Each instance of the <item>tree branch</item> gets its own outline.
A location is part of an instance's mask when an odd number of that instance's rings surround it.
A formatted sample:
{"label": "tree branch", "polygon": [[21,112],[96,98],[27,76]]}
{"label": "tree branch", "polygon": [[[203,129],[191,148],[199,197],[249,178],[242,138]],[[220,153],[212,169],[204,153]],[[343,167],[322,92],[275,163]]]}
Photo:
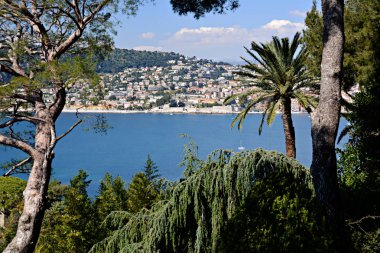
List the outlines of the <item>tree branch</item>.
{"label": "tree branch", "polygon": [[1,144],[13,147],[22,151],[33,157],[35,152],[35,149],[28,144],[22,141],[7,137],[1,134],[0,135],[0,144]]}
{"label": "tree branch", "polygon": [[26,121],[30,123],[37,124],[39,120],[40,121],[45,122],[44,120],[34,117],[23,115],[16,115],[14,116],[9,116],[13,118],[12,119],[4,123],[0,124],[0,129],[3,128],[9,127],[13,125],[14,123],[19,122]]}
{"label": "tree branch", "polygon": [[17,76],[22,76],[19,73],[12,68],[6,65],[2,64],[0,64],[0,72],[5,72],[12,75]]}
{"label": "tree branch", "polygon": [[4,172],[3,176],[10,176],[12,173],[13,172],[19,167],[20,167],[28,163],[32,160],[32,157],[29,156],[29,157],[23,160],[15,165],[5,173]]}
{"label": "tree branch", "polygon": [[23,94],[17,93],[15,94],[10,95],[10,98],[19,99],[21,99],[30,103],[34,105],[37,101],[41,102],[41,100],[40,96],[34,95],[36,96]]}
{"label": "tree branch", "polygon": [[80,118],[76,123],[72,126],[64,133],[58,137],[56,138],[56,142],[57,142],[66,136],[72,131],[80,124],[83,122]]}
{"label": "tree branch", "polygon": [[377,216],[367,215],[356,221],[350,222],[349,220],[348,223],[350,225],[354,225],[359,224],[368,219],[373,219],[371,220],[380,219],[380,216]]}
{"label": "tree branch", "polygon": [[64,87],[60,87],[56,94],[56,96],[54,102],[49,106],[49,110],[51,114],[54,121],[56,120],[62,111],[65,105],[66,101],[66,91]]}

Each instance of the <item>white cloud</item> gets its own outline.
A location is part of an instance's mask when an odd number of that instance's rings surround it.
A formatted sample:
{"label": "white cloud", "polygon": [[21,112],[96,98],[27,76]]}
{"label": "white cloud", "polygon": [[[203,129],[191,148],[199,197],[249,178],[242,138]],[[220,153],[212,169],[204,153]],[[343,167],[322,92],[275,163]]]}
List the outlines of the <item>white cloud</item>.
{"label": "white cloud", "polygon": [[161,42],[165,45],[177,44],[186,45],[194,47],[201,46],[208,46],[212,47],[222,45],[227,45],[231,44],[238,45],[243,45],[253,40],[263,42],[271,40],[272,36],[289,37],[293,36],[297,31],[301,31],[304,27],[303,23],[292,22],[288,20],[273,20],[261,27],[250,29],[238,26],[226,27],[201,27],[192,29],[188,28],[183,28],[176,32],[166,40]]}
{"label": "white cloud", "polygon": [[139,37],[143,39],[151,39],[155,37],[156,35],[157,34],[150,32],[146,32],[148,33],[142,33]]}
{"label": "white cloud", "polygon": [[187,28],[183,28],[178,31],[166,41],[169,43],[186,43],[190,44],[194,46],[199,45],[215,45],[235,43],[238,40],[243,39],[249,32],[247,29],[236,26],[237,27],[203,27],[192,29]]}
{"label": "white cloud", "polygon": [[307,14],[307,12],[305,11],[296,10],[292,10],[291,12],[290,10],[290,13],[292,16],[305,18]]}
{"label": "white cloud", "polygon": [[134,50],[143,51],[164,51],[164,48],[159,46],[147,46],[143,45],[141,46],[137,46],[133,48]]}
{"label": "white cloud", "polygon": [[137,50],[178,52],[190,56],[196,56],[200,58],[205,58],[219,60],[228,59],[238,61],[240,57],[246,55],[244,46],[248,47],[252,41],[261,42],[266,42],[271,40],[272,36],[287,37],[293,37],[296,31],[301,31],[304,27],[304,23],[293,22],[289,20],[273,20],[259,27],[251,28],[238,26],[216,27],[201,27],[191,28],[185,27],[178,30],[170,35],[165,39],[154,43],[148,43],[151,45],[138,45],[133,48]]}
{"label": "white cloud", "polygon": [[285,34],[294,33],[298,31],[300,31],[306,26],[302,23],[300,23],[292,22],[288,20],[272,20],[272,21],[263,26],[262,29],[267,30],[272,30],[280,34]]}

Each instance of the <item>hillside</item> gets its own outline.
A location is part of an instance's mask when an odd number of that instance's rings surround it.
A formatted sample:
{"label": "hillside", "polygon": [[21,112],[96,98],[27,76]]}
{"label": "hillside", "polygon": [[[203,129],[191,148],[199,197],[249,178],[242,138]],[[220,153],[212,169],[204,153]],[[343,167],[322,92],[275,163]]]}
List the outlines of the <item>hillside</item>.
{"label": "hillside", "polygon": [[[100,60],[97,69],[97,73],[117,73],[122,71],[126,68],[152,67],[154,66],[161,67],[165,67],[171,65],[167,62],[172,60],[176,61],[180,60],[184,63],[186,63],[188,58],[178,53],[171,52],[145,51],[139,51],[131,49],[116,49],[108,55],[106,59]],[[211,63],[215,65],[220,64],[227,65],[231,65],[224,62],[215,62],[211,60],[202,59],[200,62],[205,63]],[[195,58],[189,58],[194,60]]]}
{"label": "hillside", "polygon": [[101,73],[116,73],[121,71],[127,68],[137,67],[167,66],[168,64],[167,62],[171,60],[177,60],[183,56],[177,53],[171,52],[170,53],[166,52],[139,51],[127,49],[115,49],[107,58],[99,62],[97,67],[97,71]]}

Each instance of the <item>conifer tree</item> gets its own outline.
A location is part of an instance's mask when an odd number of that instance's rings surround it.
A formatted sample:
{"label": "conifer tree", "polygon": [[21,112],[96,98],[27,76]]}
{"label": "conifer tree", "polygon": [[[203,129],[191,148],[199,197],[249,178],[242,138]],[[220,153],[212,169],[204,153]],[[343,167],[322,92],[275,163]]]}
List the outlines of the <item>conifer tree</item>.
{"label": "conifer tree", "polygon": [[118,175],[115,179],[107,172],[100,184],[98,196],[96,198],[94,204],[100,220],[104,220],[106,216],[110,214],[113,211],[127,211],[127,191],[124,184],[123,180]]}
{"label": "conifer tree", "polygon": [[144,173],[140,172],[135,175],[132,180],[127,191],[127,195],[128,199],[127,201],[128,211],[132,213],[135,213],[139,211],[144,208],[149,209],[153,206],[153,204],[159,200],[159,193],[156,188],[154,184],[150,181],[148,179]]}
{"label": "conifer tree", "polygon": [[133,215],[121,212],[113,213],[107,217],[105,224],[119,227],[109,237],[97,244],[91,249],[90,253],[137,252],[177,252],[190,253],[213,252],[304,252],[313,251],[322,252],[333,250],[331,238],[325,220],[324,211],[320,212],[320,206],[316,200],[309,170],[305,169],[297,162],[275,152],[256,150],[252,152],[242,152],[234,155],[230,152],[222,150],[214,152],[195,173],[175,185],[171,198],[156,203],[150,210],[144,209]]}
{"label": "conifer tree", "polygon": [[322,51],[323,47],[322,34],[323,36],[323,24],[322,15],[317,8],[317,4],[316,0],[314,0],[312,8],[307,14],[305,20],[306,30],[305,28],[303,32],[303,36],[302,40],[308,53],[308,56],[305,63],[307,67],[314,76],[320,78],[321,72]]}
{"label": "conifer tree", "polygon": [[100,222],[97,218],[95,210],[87,191],[90,181],[86,172],[81,170],[71,181],[62,201],[55,202],[48,210],[42,227],[41,236],[36,248],[36,252],[43,253],[68,252],[78,252],[83,253],[87,252],[97,240],[101,239],[98,232]]}
{"label": "conifer tree", "polygon": [[149,154],[148,155],[144,168],[144,173],[147,179],[152,183],[158,178],[160,177],[160,174],[158,172],[158,168],[151,158]]}

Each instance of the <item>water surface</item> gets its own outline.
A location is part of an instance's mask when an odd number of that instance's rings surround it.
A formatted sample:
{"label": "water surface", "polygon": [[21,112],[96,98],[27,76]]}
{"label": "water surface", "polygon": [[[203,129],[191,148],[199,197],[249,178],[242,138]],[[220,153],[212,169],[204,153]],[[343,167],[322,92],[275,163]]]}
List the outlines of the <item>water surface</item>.
{"label": "water surface", "polygon": [[[67,184],[80,168],[86,170],[90,176],[92,183],[89,190],[91,194],[95,193],[104,174],[109,171],[114,176],[119,175],[128,182],[134,174],[142,170],[148,154],[150,154],[163,176],[171,180],[175,180],[181,177],[183,169],[178,166],[183,156],[183,145],[190,141],[179,136],[185,133],[194,139],[199,148],[199,157],[203,159],[215,149],[227,149],[238,151],[238,147],[243,146],[247,150],[260,148],[285,152],[284,136],[281,117],[278,116],[271,127],[264,126],[261,137],[258,133],[258,125],[261,118],[261,114],[253,114],[248,116],[241,131],[229,127],[235,115],[201,115],[179,114],[172,115],[164,114],[105,114],[108,124],[112,126],[107,135],[96,134],[92,131],[84,131],[85,127],[79,127],[58,143],[55,150],[56,156],[53,163],[53,177]],[[303,165],[309,167],[311,162],[311,148],[310,119],[307,114],[293,114],[296,136],[297,158]],[[75,114],[69,113],[64,113],[57,123],[57,129],[58,135],[66,131],[76,121]],[[22,154],[16,150],[0,148],[0,163],[12,158],[24,158]],[[345,125],[346,121],[342,120],[341,127]]]}

